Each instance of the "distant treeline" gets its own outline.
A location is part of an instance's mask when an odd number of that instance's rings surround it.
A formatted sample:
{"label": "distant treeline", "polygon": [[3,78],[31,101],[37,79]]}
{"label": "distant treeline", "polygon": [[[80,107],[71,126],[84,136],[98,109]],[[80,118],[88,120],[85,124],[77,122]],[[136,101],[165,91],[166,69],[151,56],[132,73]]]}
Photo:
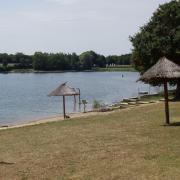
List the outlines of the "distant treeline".
{"label": "distant treeline", "polygon": [[15,55],[11,54],[4,53],[0,53],[0,72],[4,71],[8,71],[14,69],[28,69],[32,68],[32,56],[26,55],[22,53],[16,53]]}
{"label": "distant treeline", "polygon": [[77,71],[82,70],[91,70],[94,68],[100,67],[104,67],[118,65],[130,65],[131,63],[131,54],[127,54],[119,56],[115,55],[105,57],[105,56],[98,54],[93,51],[88,51],[81,54],[82,55],[78,55],[75,53],[70,54],[60,53],[47,53],[37,52],[33,54],[35,55],[26,55],[22,53],[11,54],[1,53],[0,56],[0,71],[9,71],[15,69],[31,69],[44,71],[63,70],[61,71],[68,70],[73,70]]}

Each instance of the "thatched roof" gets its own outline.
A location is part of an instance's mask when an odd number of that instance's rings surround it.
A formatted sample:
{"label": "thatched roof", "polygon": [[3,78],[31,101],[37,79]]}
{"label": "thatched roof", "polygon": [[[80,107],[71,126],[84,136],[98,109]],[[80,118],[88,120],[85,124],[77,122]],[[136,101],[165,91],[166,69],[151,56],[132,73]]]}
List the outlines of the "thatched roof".
{"label": "thatched roof", "polygon": [[61,84],[58,88],[51,92],[48,96],[68,96],[79,95],[79,92],[76,91],[75,88],[73,88],[69,86],[66,85],[66,83],[62,83],[64,84]]}
{"label": "thatched roof", "polygon": [[171,79],[180,78],[180,66],[169,60],[165,57],[163,57],[153,66],[142,75],[139,80],[141,81],[148,82],[161,82],[165,79]]}

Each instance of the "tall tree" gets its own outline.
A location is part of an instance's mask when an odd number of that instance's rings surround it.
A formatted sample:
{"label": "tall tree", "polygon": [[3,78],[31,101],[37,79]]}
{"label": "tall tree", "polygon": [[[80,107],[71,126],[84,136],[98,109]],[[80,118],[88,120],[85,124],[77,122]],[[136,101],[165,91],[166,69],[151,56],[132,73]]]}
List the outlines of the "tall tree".
{"label": "tall tree", "polygon": [[96,66],[101,67],[101,68],[106,67],[106,58],[102,55],[98,55],[96,59],[95,58],[95,62],[94,62]]}
{"label": "tall tree", "polygon": [[5,71],[6,69],[7,71],[8,64],[10,60],[10,58],[8,54],[6,53],[2,53],[4,54],[0,54],[0,62],[2,65]]}
{"label": "tall tree", "polygon": [[[159,7],[153,15],[148,23],[142,27],[141,26],[140,32],[139,32],[132,37],[130,37],[130,39],[134,47],[132,57],[136,69],[138,70],[142,73],[155,64],[160,57],[165,56],[170,59],[179,64],[180,66],[180,1],[178,0],[174,0],[172,1],[164,4],[159,6]],[[176,97],[180,99],[180,80],[178,80],[177,85],[177,90]]]}
{"label": "tall tree", "polygon": [[70,55],[70,65],[72,70],[79,70],[80,68],[79,56],[75,53],[72,53],[71,57]]}
{"label": "tall tree", "polygon": [[92,69],[92,68],[95,63],[96,57],[97,59],[97,54],[93,51],[89,51],[82,53],[79,57],[80,62],[83,69]]}
{"label": "tall tree", "polygon": [[12,60],[10,60],[16,64],[15,67],[18,68],[32,68],[32,57],[28,55],[26,55],[22,53],[19,52],[17,53],[13,56],[14,55],[9,55]]}
{"label": "tall tree", "polygon": [[48,69],[47,65],[48,67],[47,63],[48,59],[48,54],[46,53],[39,52],[35,52],[35,54],[33,56],[33,69],[36,70],[46,70]]}

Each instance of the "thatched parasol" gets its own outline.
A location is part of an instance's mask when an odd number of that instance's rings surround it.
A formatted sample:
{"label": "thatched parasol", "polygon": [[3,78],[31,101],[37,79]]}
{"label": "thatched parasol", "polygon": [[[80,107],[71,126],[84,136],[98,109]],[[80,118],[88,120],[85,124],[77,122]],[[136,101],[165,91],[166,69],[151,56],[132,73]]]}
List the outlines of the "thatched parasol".
{"label": "thatched parasol", "polygon": [[165,104],[166,122],[168,125],[169,123],[169,111],[168,94],[168,80],[179,78],[180,78],[180,66],[167,59],[166,57],[163,57],[153,66],[142,75],[139,80],[144,82],[147,83],[158,83],[164,84],[164,88]]}
{"label": "thatched parasol", "polygon": [[66,111],[65,104],[65,96],[74,96],[79,95],[80,97],[80,93],[73,88],[69,86],[66,85],[67,82],[62,84],[61,85],[49,94],[48,96],[62,96],[63,98],[63,110],[64,118],[66,118],[66,114],[65,109]]}

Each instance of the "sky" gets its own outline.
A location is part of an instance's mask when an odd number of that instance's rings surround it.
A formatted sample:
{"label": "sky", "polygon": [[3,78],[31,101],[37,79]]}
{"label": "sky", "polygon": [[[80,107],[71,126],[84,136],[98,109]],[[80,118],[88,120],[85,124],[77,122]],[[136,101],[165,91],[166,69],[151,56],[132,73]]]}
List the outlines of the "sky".
{"label": "sky", "polygon": [[131,36],[138,32],[140,27],[147,23],[155,10],[157,9],[159,5],[170,1],[166,0],[0,0],[0,53],[11,53],[22,52],[26,54],[32,54],[37,51],[48,52],[54,53],[59,52],[70,53],[75,52],[79,54],[85,51],[91,50],[104,55],[118,55],[130,53],[132,49],[132,46],[129,40],[129,36]]}

